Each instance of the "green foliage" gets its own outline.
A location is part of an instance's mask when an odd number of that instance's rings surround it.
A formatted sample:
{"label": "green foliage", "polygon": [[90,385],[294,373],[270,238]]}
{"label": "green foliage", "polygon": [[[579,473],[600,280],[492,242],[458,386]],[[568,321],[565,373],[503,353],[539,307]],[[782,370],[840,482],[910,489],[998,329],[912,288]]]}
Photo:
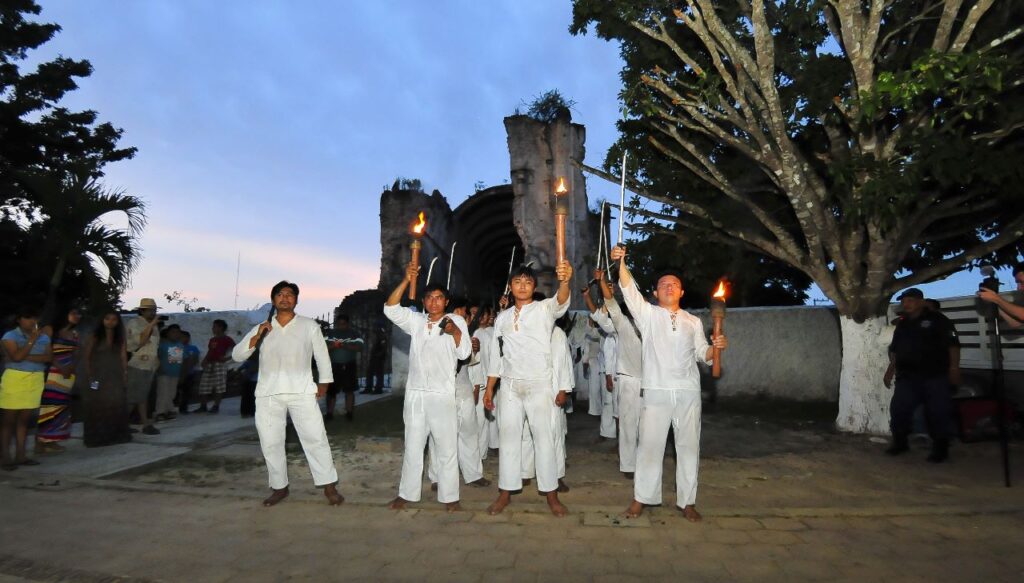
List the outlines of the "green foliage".
{"label": "green foliage", "polygon": [[412,179],[401,177],[397,177],[390,189],[393,191],[405,190],[417,192],[423,192],[421,179]]}
{"label": "green foliage", "polygon": [[89,61],[59,57],[51,61],[40,63],[34,70],[24,71],[22,62],[28,59],[31,52],[50,40],[61,28],[55,24],[33,22],[25,17],[40,14],[40,7],[32,0],[8,0],[0,8],[0,74],[0,202],[7,204],[25,194],[18,188],[17,175],[28,172],[87,172],[90,176],[99,177],[105,164],[133,157],[137,149],[117,146],[123,131],[107,123],[98,123],[98,113],[90,110],[74,112],[60,106],[59,102],[69,92],[77,88],[76,79],[87,77],[93,72]]}
{"label": "green foliage", "polygon": [[[857,48],[877,40],[869,60],[856,60],[844,45],[841,18],[825,0],[784,0],[762,3],[772,47],[771,92],[762,84],[763,48],[755,45],[752,2],[679,3],[666,0],[573,0],[572,34],[590,33],[620,43],[623,62],[621,98],[625,115],[619,126],[621,137],[608,153],[604,168],[615,173],[623,149],[629,149],[633,178],[650,195],[641,208],[648,231],[672,230],[766,254],[819,282],[844,313],[858,317],[875,314],[885,305],[898,274],[926,274],[913,283],[938,278],[977,262],[1011,263],[1024,249],[1024,242],[1012,238],[1024,209],[1017,187],[1024,179],[1024,95],[1019,80],[1024,77],[1024,36],[1008,34],[1024,20],[1024,2],[997,2],[979,22],[964,50],[933,50],[944,1],[898,0],[885,4],[876,38],[857,40]],[[810,179],[787,183],[758,156],[765,148]],[[685,22],[702,14],[721,27],[711,37],[698,35]],[[962,3],[949,39],[957,37],[976,1]],[[741,102],[733,85],[738,77],[747,80]],[[641,29],[667,34],[671,43],[654,39]],[[766,101],[778,104],[781,116],[769,116]],[[881,261],[884,267],[869,274],[864,265]],[[813,224],[807,219],[810,202],[819,214]],[[868,3],[855,6],[866,24]],[[783,252],[779,243],[788,239],[795,243]],[[718,38],[712,52],[706,42]]]}
{"label": "green foliage", "polygon": [[[109,123],[100,123],[96,111],[73,111],[59,105],[64,96],[77,88],[77,80],[93,73],[89,61],[60,57],[29,68],[24,65],[32,53],[61,30],[59,25],[32,20],[42,10],[34,0],[7,0],[0,4],[0,269],[7,275],[0,285],[0,315],[22,303],[34,304],[53,314],[57,306],[115,306],[139,258],[137,239],[144,220],[143,203],[135,197],[106,190],[95,182],[106,164],[133,157],[137,149],[119,147],[122,131]],[[129,226],[125,230],[113,229],[99,219],[105,212],[120,211],[128,217]]]}
{"label": "green foliage", "polygon": [[[571,109],[577,104],[573,100],[564,98],[556,88],[537,96],[528,104],[523,103],[527,108],[527,116],[537,121],[548,124],[552,123],[558,120],[571,121]],[[515,114],[519,114],[518,107]]]}

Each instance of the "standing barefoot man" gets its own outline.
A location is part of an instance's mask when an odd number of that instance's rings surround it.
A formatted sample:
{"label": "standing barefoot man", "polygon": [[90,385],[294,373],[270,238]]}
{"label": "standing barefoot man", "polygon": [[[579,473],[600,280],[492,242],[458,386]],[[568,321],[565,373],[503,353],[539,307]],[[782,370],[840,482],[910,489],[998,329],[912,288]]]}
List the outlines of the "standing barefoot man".
{"label": "standing barefoot man", "polygon": [[[316,321],[295,314],[299,293],[298,285],[282,280],[271,289],[274,317],[253,328],[231,351],[234,362],[245,362],[260,345],[259,376],[255,392],[256,402],[255,422],[268,470],[271,495],[262,502],[266,507],[275,505],[289,495],[286,450],[286,420],[290,416],[303,448],[316,486],[322,488],[330,506],[342,505],[344,499],[336,488],[338,477],[317,400],[325,395],[328,384],[332,382],[331,364],[322,332]],[[318,382],[314,384],[311,367],[314,358],[319,376]]]}
{"label": "standing barefoot man", "polygon": [[437,472],[438,486],[438,501],[446,505],[448,512],[460,510],[459,498],[458,427],[455,380],[457,362],[471,356],[471,341],[464,319],[457,315],[445,313],[448,303],[447,290],[439,285],[427,285],[423,299],[425,315],[399,305],[409,283],[414,282],[419,268],[411,263],[407,266],[405,277],[389,296],[384,307],[385,316],[411,336],[408,375],[405,394],[403,417],[405,430],[403,463],[398,496],[388,505],[392,510],[404,509],[409,502],[418,502],[421,498],[424,452],[428,439],[432,439],[432,463]]}
{"label": "standing barefoot man", "polygon": [[618,244],[611,252],[610,259],[619,262],[619,280],[624,299],[637,324],[642,341],[641,414],[634,488],[634,499],[626,512],[628,518],[642,515],[644,505],[657,505],[662,503],[662,478],[664,453],[669,427],[674,429],[676,456],[676,481],[677,505],[690,522],[702,520],[695,507],[699,458],[701,399],[699,372],[696,365],[697,359],[710,364],[714,347],[725,349],[728,344],[724,335],[714,337],[712,346],[707,343],[701,321],[678,307],[684,292],[680,273],[674,270],[663,270],[656,279],[656,306],[645,301],[625,264],[625,248]]}
{"label": "standing barefoot man", "polygon": [[559,286],[556,297],[538,301],[533,300],[537,279],[532,269],[523,265],[512,273],[510,286],[514,301],[513,307],[500,313],[495,322],[484,402],[486,408],[494,410],[494,387],[501,378],[499,430],[499,497],[487,510],[491,515],[499,514],[511,501],[511,492],[522,489],[522,437],[525,419],[533,436],[538,490],[545,495],[553,515],[561,517],[567,514],[567,509],[558,499],[558,476],[555,432],[562,428],[555,426],[553,408],[565,404],[566,393],[560,390],[552,400],[552,369],[551,336],[556,320],[568,310],[572,269],[566,260],[555,267]]}

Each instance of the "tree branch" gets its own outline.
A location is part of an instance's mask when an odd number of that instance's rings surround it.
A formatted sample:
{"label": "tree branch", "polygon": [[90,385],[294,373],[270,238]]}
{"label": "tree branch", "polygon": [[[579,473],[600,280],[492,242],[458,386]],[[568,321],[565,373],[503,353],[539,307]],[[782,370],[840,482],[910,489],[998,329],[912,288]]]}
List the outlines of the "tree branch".
{"label": "tree branch", "polygon": [[905,277],[893,280],[891,284],[885,288],[886,294],[890,296],[898,290],[915,285],[932,281],[938,278],[952,273],[980,257],[1014,243],[1024,238],[1024,216],[1018,218],[1005,227],[1000,235],[982,243],[963,253],[941,261]]}
{"label": "tree branch", "polygon": [[995,0],[979,0],[976,4],[970,8],[962,26],[953,43],[950,48],[950,52],[958,53],[962,52],[972,37],[978,22],[991,7]]}

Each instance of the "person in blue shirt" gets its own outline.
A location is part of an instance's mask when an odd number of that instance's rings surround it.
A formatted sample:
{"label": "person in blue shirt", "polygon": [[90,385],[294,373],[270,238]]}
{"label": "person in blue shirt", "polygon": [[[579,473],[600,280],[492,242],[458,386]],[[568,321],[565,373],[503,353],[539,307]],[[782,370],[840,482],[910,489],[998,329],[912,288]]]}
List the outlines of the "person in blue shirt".
{"label": "person in blue shirt", "polygon": [[[29,466],[40,464],[35,460],[27,457],[26,444],[29,423],[40,406],[47,366],[52,359],[52,348],[48,329],[39,327],[38,313],[35,309],[23,308],[16,315],[16,327],[4,334],[1,342],[6,364],[0,383],[0,409],[2,416],[0,427],[0,467],[8,471],[17,469],[21,465]],[[10,444],[13,436],[15,440],[15,456],[10,458]]]}
{"label": "person in blue shirt", "polygon": [[181,341],[182,337],[179,325],[173,324],[168,326],[162,335],[157,354],[159,363],[157,378],[157,386],[154,416],[157,421],[164,420],[170,420],[176,418],[175,407],[173,401],[182,374],[185,355],[185,346]]}
{"label": "person in blue shirt", "polygon": [[184,347],[184,361],[182,367],[181,379],[178,386],[178,395],[177,404],[179,414],[189,414],[188,406],[190,397],[192,393],[192,389],[195,385],[199,372],[196,367],[200,360],[201,353],[198,347],[191,343],[191,336],[190,332],[182,330],[181,334]]}

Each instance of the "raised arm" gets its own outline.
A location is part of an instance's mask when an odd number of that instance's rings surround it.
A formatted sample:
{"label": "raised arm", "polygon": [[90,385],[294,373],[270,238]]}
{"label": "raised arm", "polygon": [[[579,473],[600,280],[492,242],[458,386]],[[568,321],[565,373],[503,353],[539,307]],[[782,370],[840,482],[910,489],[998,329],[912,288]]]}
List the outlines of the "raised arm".
{"label": "raised arm", "polygon": [[392,306],[400,304],[401,299],[411,282],[415,280],[419,270],[419,267],[411,262],[407,264],[405,277],[392,292],[386,301],[385,306]]}
{"label": "raised arm", "polygon": [[568,261],[564,261],[556,267],[556,276],[559,282],[558,290],[556,295],[558,304],[563,305],[567,304],[570,298],[570,293],[569,282],[571,281],[573,270]]}

